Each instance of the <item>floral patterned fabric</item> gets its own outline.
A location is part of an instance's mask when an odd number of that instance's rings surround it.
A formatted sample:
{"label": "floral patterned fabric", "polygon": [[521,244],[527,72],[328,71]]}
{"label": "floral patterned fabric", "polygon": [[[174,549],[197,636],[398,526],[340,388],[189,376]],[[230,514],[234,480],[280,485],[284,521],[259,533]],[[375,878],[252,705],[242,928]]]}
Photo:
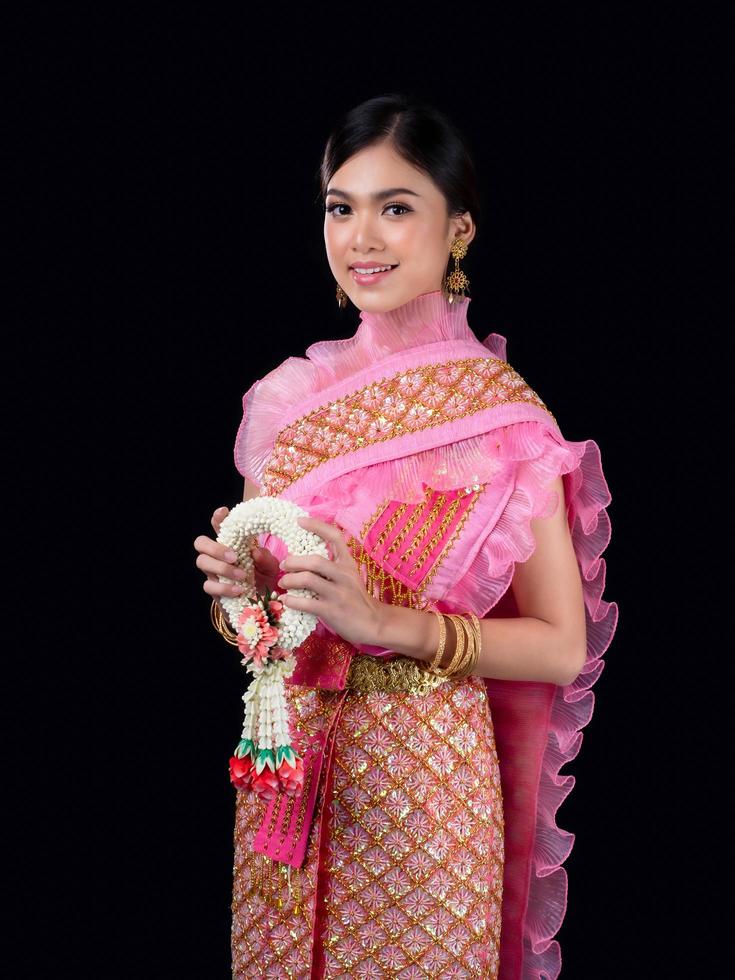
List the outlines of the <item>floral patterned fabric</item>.
{"label": "floral patterned fabric", "polygon": [[[505,337],[493,332],[480,341],[467,321],[469,297],[450,305],[439,289],[418,295],[389,312],[362,312],[354,337],[311,344],[304,357],[290,357],[246,391],[233,455],[237,469],[265,492],[296,502],[313,516],[337,525],[356,546],[367,587],[380,589],[382,600],[446,612],[472,612],[480,618],[521,616],[511,587],[516,565],[529,559],[537,548],[533,520],[552,517],[559,505],[558,478],[562,478],[565,514],[579,569],[585,604],[587,655],[579,675],[566,684],[482,678],[492,715],[505,827],[499,980],[558,980],[562,966],[558,933],[567,910],[567,861],[576,835],[557,825],[557,812],[578,779],[562,768],[575,759],[594,711],[595,691],[618,620],[618,605],[604,598],[611,495],[595,440],[567,440],[548,404],[507,360]],[[293,957],[314,953],[313,975],[359,975],[359,970],[409,976],[433,969],[436,977],[476,968],[469,948],[439,971],[421,949],[395,973],[375,955],[358,955],[323,941],[287,939],[301,929],[288,920],[282,942],[296,942]],[[343,676],[336,662],[303,663],[303,668],[333,707],[347,712],[334,726],[343,739],[354,696],[337,693]],[[324,864],[316,891],[330,935],[336,935],[337,912],[331,912],[326,897],[341,895],[338,873]],[[289,975],[279,953],[264,953],[264,940],[255,975]],[[279,848],[283,824],[260,812],[267,836]],[[236,970],[243,970],[245,934],[232,935]],[[299,825],[302,838],[288,863],[300,867],[309,813]],[[242,849],[244,815],[252,805],[238,800],[238,847]],[[236,877],[235,917],[241,921],[243,882]],[[359,643],[360,652],[382,658],[395,652]],[[279,540],[269,536],[262,544],[283,558]],[[338,783],[342,769],[337,765],[323,769]],[[447,825],[438,819],[436,833],[447,832]],[[365,922],[348,933],[353,942]],[[445,697],[440,688],[428,700]],[[309,894],[309,867],[303,881]]]}
{"label": "floral patterned fabric", "polygon": [[252,841],[262,821],[266,804],[250,793],[237,791],[232,929],[233,978],[390,977],[498,977],[504,857],[504,826],[501,787],[491,710],[483,680],[473,677],[444,684],[428,694],[332,692],[294,685],[286,688],[296,724],[307,739],[327,727],[334,712],[341,711],[334,727],[333,761],[319,789],[318,808],[327,807],[322,821],[317,814],[303,867],[289,869],[252,850]]}

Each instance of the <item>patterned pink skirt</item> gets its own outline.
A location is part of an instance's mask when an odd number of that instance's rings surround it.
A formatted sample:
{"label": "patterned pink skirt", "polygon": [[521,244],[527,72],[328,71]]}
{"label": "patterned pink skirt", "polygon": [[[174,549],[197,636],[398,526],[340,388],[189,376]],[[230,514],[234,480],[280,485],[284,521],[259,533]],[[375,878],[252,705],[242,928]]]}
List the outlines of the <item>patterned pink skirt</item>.
{"label": "patterned pink skirt", "polygon": [[[500,774],[492,721],[484,682],[475,676],[445,683],[426,694],[348,692],[336,727],[332,766],[323,774],[304,864],[296,870],[251,850],[267,805],[249,792],[236,791],[231,942],[233,978],[257,977],[306,979],[312,976],[378,978],[496,978],[498,973],[504,853],[504,826]],[[327,726],[341,693],[291,685],[287,689],[294,720],[307,737]]]}

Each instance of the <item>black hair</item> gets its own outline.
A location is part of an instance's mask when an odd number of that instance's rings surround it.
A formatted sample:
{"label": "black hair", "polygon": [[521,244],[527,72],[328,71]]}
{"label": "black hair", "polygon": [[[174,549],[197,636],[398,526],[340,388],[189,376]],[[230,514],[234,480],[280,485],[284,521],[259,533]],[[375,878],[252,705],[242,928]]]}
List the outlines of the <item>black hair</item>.
{"label": "black hair", "polygon": [[338,122],[329,136],[317,174],[322,204],[326,203],[326,192],[333,174],[356,153],[375,144],[388,141],[398,154],[433,180],[445,197],[449,217],[470,212],[478,231],[481,207],[475,164],[467,139],[444,112],[408,94],[389,93],[369,99],[346,112]]}

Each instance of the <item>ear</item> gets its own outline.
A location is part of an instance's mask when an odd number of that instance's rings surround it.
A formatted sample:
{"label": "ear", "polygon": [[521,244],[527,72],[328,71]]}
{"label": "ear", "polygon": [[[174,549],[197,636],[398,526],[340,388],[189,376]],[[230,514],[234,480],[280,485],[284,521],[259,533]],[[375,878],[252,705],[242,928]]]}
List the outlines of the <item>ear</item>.
{"label": "ear", "polygon": [[449,244],[451,245],[451,241],[457,237],[464,239],[469,246],[476,234],[476,226],[470,212],[467,211],[462,214],[452,218],[450,224],[451,236]]}

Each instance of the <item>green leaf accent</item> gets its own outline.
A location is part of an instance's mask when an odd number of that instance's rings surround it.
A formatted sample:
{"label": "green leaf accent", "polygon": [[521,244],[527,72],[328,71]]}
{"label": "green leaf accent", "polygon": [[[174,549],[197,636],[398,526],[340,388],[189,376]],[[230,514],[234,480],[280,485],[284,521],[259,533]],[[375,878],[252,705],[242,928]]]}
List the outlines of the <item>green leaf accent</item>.
{"label": "green leaf accent", "polygon": [[295,752],[291,746],[279,746],[276,755],[276,761],[277,767],[280,766],[281,762],[285,759],[289,765],[294,766],[295,764]]}
{"label": "green leaf accent", "polygon": [[249,755],[254,759],[255,757],[255,747],[251,739],[242,739],[239,743],[235,751],[235,755],[239,758],[243,758]]}
{"label": "green leaf accent", "polygon": [[263,749],[259,751],[255,764],[256,771],[259,775],[267,765],[271,771],[275,772],[276,765],[275,767],[274,752],[270,749]]}

